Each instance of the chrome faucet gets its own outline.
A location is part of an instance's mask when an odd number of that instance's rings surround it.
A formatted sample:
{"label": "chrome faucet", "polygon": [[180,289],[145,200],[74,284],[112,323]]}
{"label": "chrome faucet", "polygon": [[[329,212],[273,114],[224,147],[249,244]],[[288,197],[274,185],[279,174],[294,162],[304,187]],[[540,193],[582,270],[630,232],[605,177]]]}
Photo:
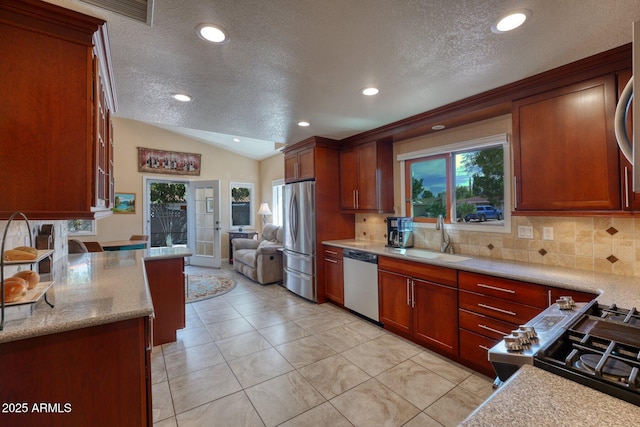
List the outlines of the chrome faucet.
{"label": "chrome faucet", "polygon": [[442,253],[454,253],[454,249],[450,241],[450,237],[446,231],[444,226],[444,222],[443,215],[439,215],[437,219],[436,226],[436,230],[441,230],[441,244],[440,249]]}

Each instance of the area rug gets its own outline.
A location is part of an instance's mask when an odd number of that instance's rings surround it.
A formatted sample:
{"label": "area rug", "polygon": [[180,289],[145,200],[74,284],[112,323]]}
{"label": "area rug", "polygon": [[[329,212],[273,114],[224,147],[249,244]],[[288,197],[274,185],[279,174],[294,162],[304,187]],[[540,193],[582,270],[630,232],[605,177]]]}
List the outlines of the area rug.
{"label": "area rug", "polygon": [[236,281],[233,279],[225,277],[219,277],[203,274],[187,275],[187,285],[185,293],[187,303],[189,303],[215,297],[222,295],[234,289],[236,285]]}

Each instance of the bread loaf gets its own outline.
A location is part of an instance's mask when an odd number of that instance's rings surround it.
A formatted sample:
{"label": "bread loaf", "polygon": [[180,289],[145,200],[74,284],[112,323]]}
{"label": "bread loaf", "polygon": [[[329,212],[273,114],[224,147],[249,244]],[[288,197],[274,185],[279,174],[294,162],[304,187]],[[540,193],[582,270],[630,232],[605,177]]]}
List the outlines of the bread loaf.
{"label": "bread loaf", "polygon": [[12,249],[30,253],[37,257],[38,253],[38,250],[35,248],[28,246],[19,246]]}
{"label": "bread loaf", "polygon": [[20,278],[24,279],[27,283],[27,289],[31,289],[35,288],[40,281],[40,275],[36,272],[32,270],[25,270],[17,273],[12,277],[16,278]]}
{"label": "bread loaf", "polygon": [[32,253],[19,250],[13,249],[5,251],[4,256],[4,261],[25,261],[32,260],[36,259],[36,255]]}
{"label": "bread loaf", "polygon": [[27,283],[22,279],[23,284],[15,280],[10,280],[12,279],[20,279],[18,278],[12,278],[4,280],[4,293],[5,303],[11,303],[19,300],[26,295],[27,287],[24,283]]}

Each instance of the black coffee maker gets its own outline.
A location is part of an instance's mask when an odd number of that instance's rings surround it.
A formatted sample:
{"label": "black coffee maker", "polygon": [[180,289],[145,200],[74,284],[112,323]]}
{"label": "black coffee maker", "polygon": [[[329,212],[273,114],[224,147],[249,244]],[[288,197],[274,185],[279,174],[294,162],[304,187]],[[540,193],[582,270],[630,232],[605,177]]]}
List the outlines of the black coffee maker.
{"label": "black coffee maker", "polygon": [[413,218],[409,217],[387,217],[387,234],[388,242],[386,246],[397,248],[408,248],[413,247]]}

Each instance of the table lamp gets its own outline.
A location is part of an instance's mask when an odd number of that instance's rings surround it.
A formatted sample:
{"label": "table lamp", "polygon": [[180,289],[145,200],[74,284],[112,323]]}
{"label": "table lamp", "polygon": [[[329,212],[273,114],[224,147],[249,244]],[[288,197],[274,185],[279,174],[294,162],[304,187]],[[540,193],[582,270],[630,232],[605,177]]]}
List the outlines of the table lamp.
{"label": "table lamp", "polygon": [[263,227],[267,222],[267,216],[272,214],[272,213],[268,205],[268,203],[264,202],[266,203],[261,203],[261,204],[257,213],[263,216]]}

